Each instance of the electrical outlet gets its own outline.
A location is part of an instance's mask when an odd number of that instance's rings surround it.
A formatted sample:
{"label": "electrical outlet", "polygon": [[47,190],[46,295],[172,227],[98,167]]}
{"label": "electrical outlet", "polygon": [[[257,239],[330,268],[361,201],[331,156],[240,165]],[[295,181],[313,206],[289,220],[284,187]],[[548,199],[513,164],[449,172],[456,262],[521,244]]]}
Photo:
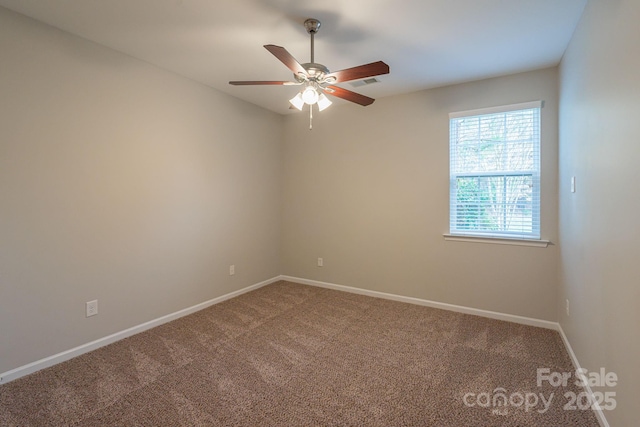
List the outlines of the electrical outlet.
{"label": "electrical outlet", "polygon": [[570,303],[568,299],[566,299],[566,315],[569,316],[570,316]]}
{"label": "electrical outlet", "polygon": [[323,267],[323,258],[318,258],[317,261],[317,266],[319,267]]}
{"label": "electrical outlet", "polygon": [[98,314],[98,300],[92,300],[94,301],[90,301],[86,302],[86,317],[89,317],[94,316]]}
{"label": "electrical outlet", "polygon": [[229,275],[234,275],[235,273],[235,265],[230,265],[229,270]]}

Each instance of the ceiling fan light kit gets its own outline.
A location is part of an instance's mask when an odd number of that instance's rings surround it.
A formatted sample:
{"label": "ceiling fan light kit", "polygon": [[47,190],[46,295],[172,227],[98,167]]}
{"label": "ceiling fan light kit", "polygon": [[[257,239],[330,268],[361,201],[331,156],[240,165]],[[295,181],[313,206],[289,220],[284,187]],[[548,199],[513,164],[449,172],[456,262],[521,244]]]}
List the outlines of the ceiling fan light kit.
{"label": "ceiling fan light kit", "polygon": [[263,46],[293,72],[294,81],[230,81],[229,84],[234,85],[300,85],[304,88],[293,98],[289,101],[292,107],[302,111],[305,104],[309,105],[310,119],[310,129],[312,129],[313,106],[317,105],[319,112],[328,108],[332,103],[324,93],[364,106],[372,104],[374,99],[334,85],[336,83],[345,82],[362,79],[389,73],[389,67],[386,63],[379,61],[331,73],[326,66],[314,62],[314,36],[318,31],[321,25],[319,20],[310,18],[304,22],[304,26],[311,39],[311,62],[300,64],[285,48],[274,45],[265,45]]}

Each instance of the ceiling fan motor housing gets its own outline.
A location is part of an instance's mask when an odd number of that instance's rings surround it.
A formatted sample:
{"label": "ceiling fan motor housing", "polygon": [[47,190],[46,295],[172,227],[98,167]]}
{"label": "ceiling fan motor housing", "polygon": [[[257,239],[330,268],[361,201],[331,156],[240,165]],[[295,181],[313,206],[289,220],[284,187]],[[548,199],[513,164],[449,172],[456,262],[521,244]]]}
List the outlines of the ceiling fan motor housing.
{"label": "ceiling fan motor housing", "polygon": [[307,71],[307,79],[313,81],[319,82],[323,82],[326,75],[330,73],[329,69],[325,66],[321,64],[317,63],[305,63],[300,65]]}

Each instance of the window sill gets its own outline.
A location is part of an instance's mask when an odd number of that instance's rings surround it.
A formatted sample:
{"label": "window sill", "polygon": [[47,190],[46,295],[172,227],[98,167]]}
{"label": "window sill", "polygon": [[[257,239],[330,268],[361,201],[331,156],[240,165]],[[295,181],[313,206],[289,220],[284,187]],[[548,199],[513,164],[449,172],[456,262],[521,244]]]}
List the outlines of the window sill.
{"label": "window sill", "polygon": [[545,248],[551,243],[548,240],[530,239],[502,238],[481,236],[461,235],[443,234],[445,241],[454,241],[478,243],[483,243],[507,245],[525,246],[534,247],[541,247]]}

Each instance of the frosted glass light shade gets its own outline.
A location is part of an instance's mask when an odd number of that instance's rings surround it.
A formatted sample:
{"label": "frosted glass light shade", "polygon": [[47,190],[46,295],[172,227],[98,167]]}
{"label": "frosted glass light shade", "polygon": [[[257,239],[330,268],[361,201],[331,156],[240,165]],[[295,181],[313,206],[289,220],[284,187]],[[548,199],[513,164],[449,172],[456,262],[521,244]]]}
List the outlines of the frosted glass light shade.
{"label": "frosted glass light shade", "polygon": [[320,112],[321,111],[322,111],[331,105],[332,103],[324,94],[320,94],[317,103]]}
{"label": "frosted glass light shade", "polygon": [[301,93],[298,93],[295,97],[289,100],[290,103],[297,109],[301,111],[303,106],[304,106],[304,101],[303,101]]}
{"label": "frosted glass light shade", "polygon": [[318,100],[319,96],[317,91],[313,87],[309,86],[309,87],[305,88],[301,95],[304,102],[305,103],[309,105],[315,104]]}

